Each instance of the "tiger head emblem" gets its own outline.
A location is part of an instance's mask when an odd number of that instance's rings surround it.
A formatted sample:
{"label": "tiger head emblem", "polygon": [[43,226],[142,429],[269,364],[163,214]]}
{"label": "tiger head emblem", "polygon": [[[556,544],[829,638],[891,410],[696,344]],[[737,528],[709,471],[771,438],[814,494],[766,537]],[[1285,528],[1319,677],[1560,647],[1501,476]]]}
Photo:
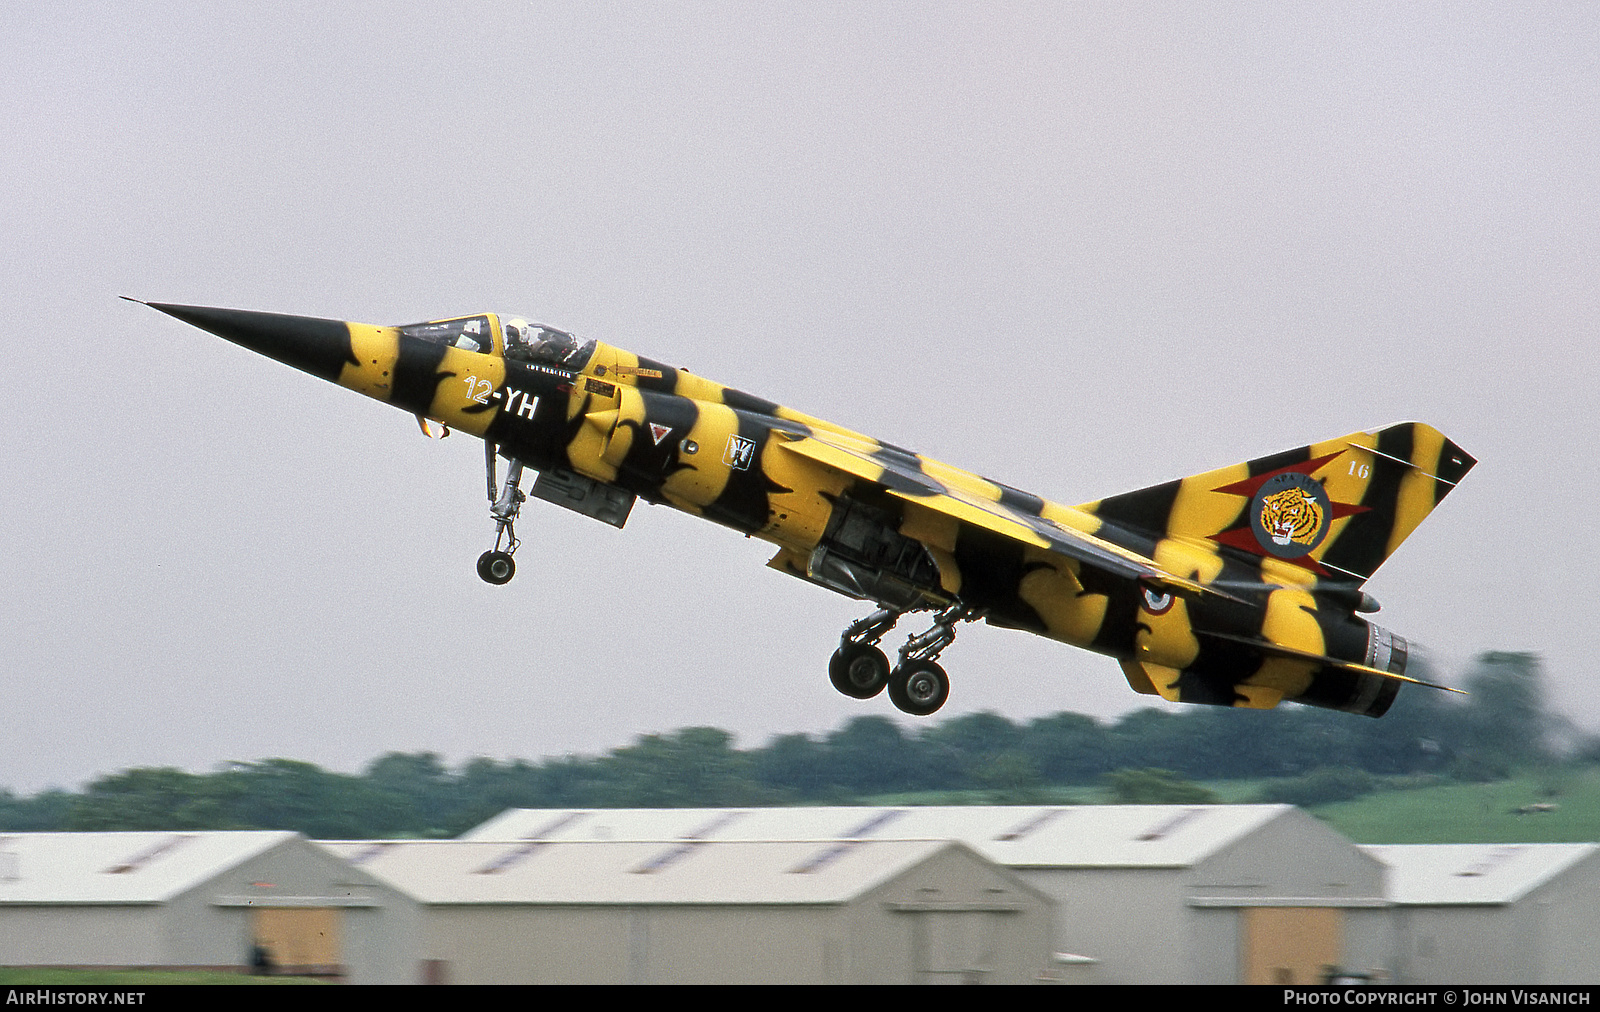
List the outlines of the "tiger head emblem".
{"label": "tiger head emblem", "polygon": [[1311,546],[1315,544],[1324,522],[1323,507],[1301,487],[1292,486],[1262,498],[1259,518],[1261,527],[1276,545],[1285,546],[1295,543]]}

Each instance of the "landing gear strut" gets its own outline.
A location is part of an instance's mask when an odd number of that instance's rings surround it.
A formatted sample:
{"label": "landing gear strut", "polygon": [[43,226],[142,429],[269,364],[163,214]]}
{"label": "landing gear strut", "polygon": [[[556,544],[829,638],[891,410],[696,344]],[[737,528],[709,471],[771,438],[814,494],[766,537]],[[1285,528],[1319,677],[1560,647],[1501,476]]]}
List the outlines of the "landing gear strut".
{"label": "landing gear strut", "polygon": [[844,694],[861,699],[871,698],[887,687],[891,701],[900,710],[918,716],[926,716],[939,710],[948,699],[950,687],[948,675],[937,662],[938,655],[954,641],[956,623],[977,619],[979,612],[956,602],[937,614],[932,628],[910,639],[899,650],[899,662],[891,671],[884,653],[876,645],[894,626],[902,613],[887,609],[882,609],[851,625],[841,637],[841,645],[830,660],[829,671],[833,686]]}
{"label": "landing gear strut", "polygon": [[479,577],[490,584],[501,585],[509,582],[515,574],[514,554],[521,543],[515,534],[514,525],[526,496],[518,487],[524,467],[520,460],[512,459],[503,489],[496,492],[496,448],[493,443],[486,442],[486,464],[487,492],[490,503],[490,514],[498,526],[494,548],[480,556],[476,565]]}

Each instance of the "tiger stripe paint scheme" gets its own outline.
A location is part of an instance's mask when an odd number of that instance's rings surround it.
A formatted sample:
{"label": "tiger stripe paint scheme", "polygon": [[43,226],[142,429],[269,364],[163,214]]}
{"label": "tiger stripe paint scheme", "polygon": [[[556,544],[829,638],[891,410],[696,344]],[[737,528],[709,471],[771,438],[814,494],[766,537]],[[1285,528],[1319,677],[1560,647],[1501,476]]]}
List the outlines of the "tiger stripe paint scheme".
{"label": "tiger stripe paint scheme", "polygon": [[[1058,504],[601,342],[592,342],[557,362],[507,354],[507,328],[527,325],[492,313],[394,328],[235,310],[148,303],[164,313],[324,379],[486,440],[501,455],[539,471],[570,475],[707,519],[777,546],[771,567],[880,606],[871,632],[847,631],[841,650],[872,643],[905,612],[932,611],[948,637],[913,651],[933,630],[907,644],[902,659],[931,661],[953,636],[954,623],[980,618],[1115,657],[1133,689],[1178,701],[1268,709],[1283,699],[1381,717],[1406,677],[1407,642],[1355,614],[1376,609],[1361,586],[1476,463],[1436,429],[1415,421],[1348,435],[1074,507]],[[903,689],[895,703],[914,712],[933,712],[944,698],[907,706]]]}

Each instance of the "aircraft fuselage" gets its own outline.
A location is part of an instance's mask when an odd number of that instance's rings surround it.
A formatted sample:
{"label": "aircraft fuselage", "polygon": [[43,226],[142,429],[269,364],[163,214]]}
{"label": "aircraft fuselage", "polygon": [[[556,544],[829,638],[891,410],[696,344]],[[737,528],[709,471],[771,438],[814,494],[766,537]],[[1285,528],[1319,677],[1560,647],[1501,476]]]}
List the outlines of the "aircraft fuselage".
{"label": "aircraft fuselage", "polygon": [[[1264,708],[1285,699],[1380,716],[1405,678],[1406,642],[1354,614],[1369,608],[1359,585],[1472,466],[1473,460],[1433,430],[1416,422],[1344,437],[1078,507],[1057,504],[601,342],[579,346],[563,332],[491,314],[396,328],[206,308],[151,304],[170,315],[402,410],[481,437],[500,455],[542,473],[532,494],[621,526],[635,497],[713,521],[778,547],[770,566],[881,608],[847,632],[831,669],[836,687],[852,695],[874,695],[887,674],[876,642],[903,613],[936,611],[936,627],[902,648],[902,666],[926,673],[960,622],[982,618],[1118,658],[1133,689],[1178,700]],[[906,705],[889,682],[897,704],[916,713],[937,709],[943,694]],[[519,498],[505,500],[494,516],[508,530]]]}

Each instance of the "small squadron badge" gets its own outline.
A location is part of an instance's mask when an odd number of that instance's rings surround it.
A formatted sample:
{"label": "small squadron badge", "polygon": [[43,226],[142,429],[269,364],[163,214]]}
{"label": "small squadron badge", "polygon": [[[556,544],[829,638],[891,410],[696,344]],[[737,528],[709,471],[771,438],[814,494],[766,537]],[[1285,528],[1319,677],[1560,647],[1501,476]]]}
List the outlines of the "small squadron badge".
{"label": "small squadron badge", "polygon": [[736,470],[748,470],[753,460],[755,445],[754,441],[736,434],[730,436],[724,452],[723,463]]}

